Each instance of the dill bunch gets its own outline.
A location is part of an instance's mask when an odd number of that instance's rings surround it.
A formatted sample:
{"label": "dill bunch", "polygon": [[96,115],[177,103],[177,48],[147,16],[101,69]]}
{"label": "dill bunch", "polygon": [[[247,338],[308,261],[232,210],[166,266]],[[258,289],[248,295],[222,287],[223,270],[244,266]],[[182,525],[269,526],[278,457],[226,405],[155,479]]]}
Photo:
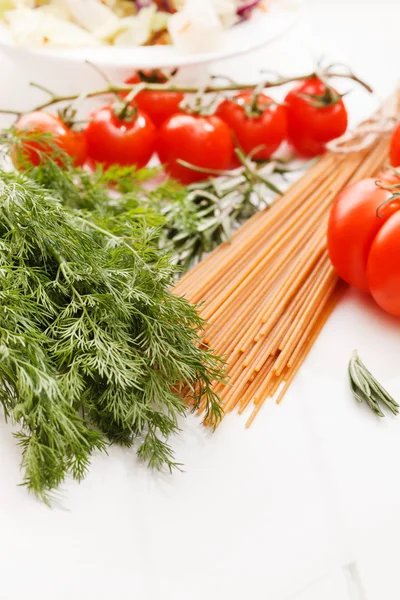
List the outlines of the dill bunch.
{"label": "dill bunch", "polygon": [[268,206],[271,197],[279,193],[279,189],[266,178],[275,173],[285,174],[288,170],[284,164],[278,162],[254,166],[247,163],[242,167],[225,175],[185,187],[173,180],[168,179],[144,191],[143,184],[155,179],[161,170],[157,168],[146,168],[136,171],[134,167],[123,167],[116,165],[105,171],[100,167],[93,173],[67,165],[62,169],[52,161],[47,160],[38,167],[28,170],[27,175],[41,185],[51,189],[65,206],[87,211],[90,219],[100,224],[105,229],[129,240],[132,222],[141,219],[150,227],[157,227],[157,233],[154,237],[154,242],[160,251],[169,253],[173,262],[183,271],[187,270],[220,244],[230,240],[233,232],[244,222],[258,211]]}
{"label": "dill bunch", "polygon": [[[218,400],[210,385],[222,377],[222,361],[201,345],[199,337],[203,324],[194,306],[169,291],[177,270],[169,257],[156,248],[157,230],[148,227],[149,222],[158,223],[160,217],[132,201],[129,219],[129,240],[105,229],[98,223],[109,214],[110,194],[103,179],[96,187],[83,172],[64,171],[53,162],[25,174],[0,172],[0,400],[6,414],[21,425],[17,435],[23,454],[24,484],[46,502],[68,473],[78,480],[85,476],[92,451],[105,449],[107,440],[129,446],[138,440],[138,455],[156,469],[166,464],[171,470],[176,464],[167,438],[178,430],[178,418],[186,413],[183,392],[192,399],[194,409],[204,397],[207,405],[206,419],[215,424],[221,415]],[[89,220],[86,214],[95,208],[96,220]]]}

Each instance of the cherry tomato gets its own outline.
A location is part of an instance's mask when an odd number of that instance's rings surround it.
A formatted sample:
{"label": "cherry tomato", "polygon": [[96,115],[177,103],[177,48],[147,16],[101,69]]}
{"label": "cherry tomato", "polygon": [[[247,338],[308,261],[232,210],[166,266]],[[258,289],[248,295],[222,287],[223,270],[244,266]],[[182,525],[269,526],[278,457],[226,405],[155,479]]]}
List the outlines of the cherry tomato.
{"label": "cherry tomato", "polygon": [[397,202],[384,205],[378,217],[377,210],[381,204],[391,198],[391,193],[378,187],[373,178],[363,180],[348,186],[337,196],[331,210],[328,228],[328,250],[331,261],[340,277],[348,283],[365,291],[369,290],[367,271],[367,266],[370,249],[375,237],[382,226],[391,215],[400,208]]}
{"label": "cherry tomato", "polygon": [[387,312],[398,317],[400,316],[400,263],[399,259],[400,253],[400,212],[396,212],[382,225],[375,238],[370,249],[367,268],[369,290],[377,304]]}
{"label": "cherry tomato", "polygon": [[209,174],[197,172],[176,162],[180,159],[204,169],[221,170],[227,169],[230,164],[233,153],[233,144],[230,129],[218,116],[201,116],[181,113],[171,116],[163,125],[159,131],[158,144],[158,153],[161,163],[165,165],[166,171],[174,178],[186,184],[209,177]]}
{"label": "cherry tomato", "polygon": [[391,140],[389,158],[390,156],[390,164],[395,167],[400,167],[400,122],[395,129],[392,136]]}
{"label": "cherry tomato", "polygon": [[[59,117],[47,112],[37,111],[23,115],[17,122],[16,129],[18,132],[51,134],[51,139],[48,143],[45,139],[22,140],[20,144],[16,145],[12,151],[12,156],[13,162],[16,168],[24,168],[28,164],[38,166],[42,160],[44,156],[52,154],[54,145],[58,147],[69,156],[73,159],[73,165],[78,166],[84,165],[87,155],[87,147],[85,138],[83,133],[74,131],[65,124]],[[55,162],[62,165],[63,161],[62,158],[55,158]]]}
{"label": "cherry tomato", "polygon": [[[142,110],[148,114],[156,127],[160,127],[165,120],[173,114],[179,112],[180,103],[184,100],[184,94],[179,92],[157,91],[144,90],[140,92],[134,97],[133,102]],[[147,81],[155,83],[164,83],[168,80],[159,70],[155,72],[145,73]],[[126,83],[133,84],[142,81],[140,76],[137,74],[126,80]]]}
{"label": "cherry tomato", "polygon": [[116,115],[112,106],[106,106],[93,113],[91,120],[84,131],[88,147],[88,154],[90,158],[107,166],[112,164],[129,165],[135,165],[140,168],[146,165],[150,159],[155,149],[156,139],[156,128],[146,113],[140,110],[128,120],[123,120]]}
{"label": "cherry tomato", "polygon": [[[254,159],[268,159],[278,148],[286,137],[287,127],[285,108],[274,103],[272,99],[263,94],[258,94],[256,105],[252,108],[253,96],[252,92],[243,92],[234,96],[235,101],[225,100],[218,107],[216,113],[231,129],[239,145],[245,154],[251,154]],[[260,146],[257,152],[252,151]]]}
{"label": "cherry tomato", "polygon": [[[312,157],[324,152],[326,143],[344,134],[347,128],[348,120],[346,109],[341,99],[334,103],[329,103],[329,98],[326,94],[326,86],[317,78],[306,80],[289,92],[284,100],[287,108],[288,130],[288,138],[295,149],[301,154],[307,157]],[[305,98],[304,95],[316,97],[322,104],[326,102],[324,106],[315,106],[312,99]],[[335,90],[331,91],[336,94]]]}

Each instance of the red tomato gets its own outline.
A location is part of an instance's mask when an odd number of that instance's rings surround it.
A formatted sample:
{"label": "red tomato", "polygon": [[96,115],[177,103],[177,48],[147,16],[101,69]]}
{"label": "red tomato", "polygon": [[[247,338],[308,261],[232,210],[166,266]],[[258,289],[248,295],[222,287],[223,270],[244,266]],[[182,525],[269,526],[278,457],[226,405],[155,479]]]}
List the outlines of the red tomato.
{"label": "red tomato", "polygon": [[377,304],[387,312],[396,316],[400,316],[400,263],[399,259],[400,253],[400,211],[393,215],[384,223],[374,239],[370,251],[368,261],[368,282],[370,292]]}
{"label": "red tomato", "polygon": [[171,116],[163,125],[159,131],[158,146],[158,153],[161,163],[165,165],[166,171],[174,178],[186,184],[209,177],[208,173],[201,173],[180,165],[176,160],[180,159],[204,169],[221,170],[227,169],[230,164],[233,153],[233,143],[229,128],[218,116],[201,116],[181,113]]}
{"label": "red tomato", "polygon": [[[133,103],[137,105],[140,109],[147,113],[157,128],[160,127],[167,118],[179,111],[179,107],[184,98],[184,94],[182,93],[163,91],[141,91],[133,98]],[[156,72],[154,76],[150,73],[146,73],[150,82],[158,83],[165,83],[168,79],[160,72]],[[137,74],[126,80],[126,83],[131,84],[141,82],[141,77]]]}
{"label": "red tomato", "polygon": [[392,136],[391,140],[389,158],[390,156],[390,164],[395,167],[400,166],[400,122],[395,129]]}
{"label": "red tomato", "polygon": [[[216,114],[225,121],[232,131],[239,145],[245,154],[251,154],[256,159],[268,159],[278,148],[286,136],[287,127],[285,107],[273,103],[272,99],[262,93],[258,95],[254,116],[248,114],[253,100],[253,92],[243,92],[234,96],[236,101],[224,100],[217,109]],[[253,154],[252,151],[258,147],[263,147]]]}
{"label": "red tomato", "polygon": [[[20,145],[16,145],[12,152],[12,157],[14,165],[18,168],[22,168],[28,164],[35,165],[39,165],[44,156],[52,153],[52,144],[58,147],[73,159],[73,165],[78,166],[84,165],[87,155],[87,147],[85,138],[83,133],[73,131],[58,117],[50,113],[46,112],[35,111],[35,112],[25,114],[16,122],[16,130],[20,132],[33,133],[42,133],[51,135],[51,142],[47,143],[45,139],[41,140],[39,139],[25,140],[21,141]],[[62,159],[56,159],[57,164],[62,164]]]}
{"label": "red tomato", "polygon": [[307,157],[312,157],[324,152],[326,143],[344,134],[347,128],[348,121],[346,109],[342,100],[319,107],[313,105],[311,101],[301,95],[317,97],[324,101],[326,90],[325,85],[317,78],[306,80],[289,92],[284,100],[287,108],[288,130],[288,137],[290,142],[299,153]]}
{"label": "red tomato", "polygon": [[135,165],[140,168],[146,165],[150,159],[155,149],[156,137],[156,128],[146,113],[140,110],[131,120],[121,120],[114,112],[112,106],[106,106],[96,111],[92,116],[91,120],[84,131],[88,147],[88,153],[89,157],[108,166],[112,164],[129,165]]}
{"label": "red tomato", "polygon": [[381,216],[377,216],[377,208],[391,197],[391,193],[376,186],[375,179],[366,179],[346,187],[337,197],[332,207],[328,228],[328,249],[330,258],[339,276],[348,283],[365,291],[369,290],[367,274],[367,266],[370,249],[376,235],[386,220],[399,208],[399,204],[395,202],[382,206]]}

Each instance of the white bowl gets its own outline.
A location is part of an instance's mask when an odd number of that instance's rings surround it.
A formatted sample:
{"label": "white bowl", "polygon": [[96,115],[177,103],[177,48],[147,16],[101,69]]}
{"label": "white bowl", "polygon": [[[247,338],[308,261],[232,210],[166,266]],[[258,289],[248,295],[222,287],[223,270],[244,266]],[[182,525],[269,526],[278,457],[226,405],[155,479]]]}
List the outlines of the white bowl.
{"label": "white bowl", "polygon": [[22,59],[51,59],[79,63],[89,61],[105,69],[170,68],[197,65],[218,61],[248,52],[270,43],[285,33],[297,19],[302,2],[297,1],[296,7],[290,10],[277,7],[268,13],[255,13],[251,19],[224,32],[220,49],[214,51],[190,54],[184,54],[180,52],[173,46],[113,47],[114,46],[85,47],[74,49],[60,49],[49,46],[44,48],[20,47],[15,45],[5,25],[0,26],[0,48],[9,56]]}

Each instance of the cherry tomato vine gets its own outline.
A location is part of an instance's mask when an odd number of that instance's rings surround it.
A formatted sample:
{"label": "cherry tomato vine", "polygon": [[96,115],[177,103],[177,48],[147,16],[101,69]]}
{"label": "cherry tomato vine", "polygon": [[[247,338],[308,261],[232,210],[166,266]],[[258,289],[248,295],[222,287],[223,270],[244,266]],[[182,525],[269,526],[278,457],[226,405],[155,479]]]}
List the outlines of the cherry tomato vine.
{"label": "cherry tomato vine", "polygon": [[[308,157],[323,153],[326,143],[342,135],[347,127],[347,113],[341,96],[330,84],[331,78],[342,78],[356,82],[370,92],[371,88],[350,70],[340,65],[331,64],[323,69],[320,64],[315,72],[293,77],[275,76],[271,79],[253,84],[242,84],[228,80],[218,84],[215,79],[201,90],[191,86],[177,84],[174,78],[175,73],[168,75],[159,70],[138,72],[122,84],[113,83],[106,78],[106,87],[83,94],[58,95],[40,85],[33,84],[47,94],[48,98],[27,115],[11,110],[1,111],[19,116],[16,128],[23,131],[48,132],[53,135],[53,142],[70,155],[73,162],[79,165],[87,158],[91,163],[101,163],[107,167],[113,164],[144,166],[156,152],[167,173],[186,184],[207,177],[207,172],[223,171],[238,165],[234,147],[255,160],[268,160],[286,139],[298,154]],[[94,97],[113,94],[115,101],[90,114],[83,132],[76,130],[76,111],[78,103]],[[279,104],[265,93],[268,89],[291,84],[296,85],[288,93],[283,104]],[[67,106],[55,116],[46,110],[61,103]],[[25,159],[37,160],[31,149],[25,149]],[[188,169],[188,163],[198,169]],[[48,125],[53,121],[53,129]],[[82,147],[77,150],[80,141]]]}

